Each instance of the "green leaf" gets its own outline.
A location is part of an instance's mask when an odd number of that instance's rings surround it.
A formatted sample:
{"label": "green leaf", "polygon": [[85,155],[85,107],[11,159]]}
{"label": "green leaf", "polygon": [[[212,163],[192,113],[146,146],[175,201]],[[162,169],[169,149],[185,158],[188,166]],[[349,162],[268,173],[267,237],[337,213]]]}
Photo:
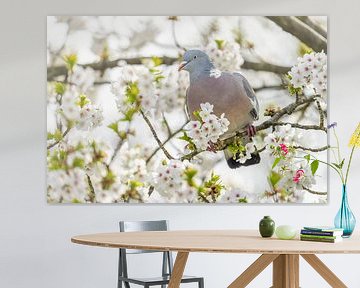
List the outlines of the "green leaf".
{"label": "green leaf", "polygon": [[81,107],[79,108],[83,108],[86,105],[92,102],[87,98],[88,97],[84,94],[80,94],[78,98],[78,101],[75,103],[79,106]]}
{"label": "green leaf", "polygon": [[224,40],[216,39],[215,41],[218,49],[222,50],[225,42]]}
{"label": "green leaf", "polygon": [[116,178],[115,174],[110,170],[108,170],[107,174],[102,178],[101,183],[103,189],[108,191],[115,182]]}
{"label": "green leaf", "polygon": [[311,169],[312,175],[315,175],[316,171],[317,171],[319,166],[319,162],[318,160],[314,160],[311,164]]}
{"label": "green leaf", "polygon": [[308,164],[310,162],[310,158],[311,158],[310,154],[307,155],[303,157],[307,160]]}
{"label": "green leaf", "polygon": [[132,108],[128,109],[126,112],[125,110],[124,117],[120,120],[123,121],[130,121],[128,122],[132,121],[134,114],[135,114],[139,111],[138,110],[137,108]]}
{"label": "green leaf", "polygon": [[248,203],[248,199],[247,201],[246,197],[242,198],[239,198],[238,201],[240,203]]}
{"label": "green leaf", "polygon": [[163,79],[166,77],[162,75],[156,75],[154,80],[155,80],[156,83],[158,83]]}
{"label": "green leaf", "polygon": [[72,166],[73,164],[74,169],[76,167],[80,168],[84,168],[85,163],[84,160],[84,159],[76,157],[73,161]]}
{"label": "green leaf", "polygon": [[112,130],[117,134],[119,133],[118,126],[118,122],[114,122],[110,124],[108,126],[106,126]]}
{"label": "green leaf", "polygon": [[130,183],[130,189],[133,190],[139,187],[142,187],[144,184],[142,182],[134,180],[130,180],[129,185]]}
{"label": "green leaf", "polygon": [[64,94],[66,89],[64,84],[60,82],[56,82],[54,85],[54,89],[55,93],[59,95],[63,95]]}
{"label": "green leaf", "polygon": [[132,104],[136,102],[137,102],[138,99],[137,99],[140,92],[138,88],[138,86],[136,82],[132,82],[128,84],[128,86],[126,90],[126,94],[127,98],[126,99],[128,103]]}
{"label": "green leaf", "polygon": [[47,140],[53,140],[58,141],[62,140],[63,136],[62,132],[58,129],[56,129],[54,133],[48,132],[47,135]]}
{"label": "green leaf", "polygon": [[188,168],[184,171],[185,179],[190,187],[196,187],[196,185],[194,179],[195,175],[199,172],[196,169],[192,168]]}
{"label": "green leaf", "polygon": [[198,110],[197,110],[193,112],[194,117],[195,115],[196,120],[201,121],[199,122],[203,122],[203,121],[200,115],[200,111]]}
{"label": "green leaf", "polygon": [[64,55],[64,60],[69,71],[72,71],[74,66],[76,65],[77,61],[77,55],[75,54]]}
{"label": "green leaf", "polygon": [[163,62],[164,61],[160,58],[156,56],[154,56],[151,58],[154,65],[154,67],[156,67],[162,64]]}
{"label": "green leaf", "polygon": [[345,159],[342,159],[342,160],[339,166],[341,167],[338,169],[342,169],[345,161]]}
{"label": "green leaf", "polygon": [[275,187],[276,185],[281,179],[282,178],[280,174],[274,171],[271,171],[269,178],[268,178],[272,186]]}
{"label": "green leaf", "polygon": [[[300,94],[301,94],[302,90],[302,88],[298,87],[300,88],[296,88],[291,84],[288,85],[288,90],[291,95]],[[289,75],[288,76],[288,77],[291,81],[291,76]]]}
{"label": "green leaf", "polygon": [[47,140],[51,140],[54,139],[54,134],[49,132],[47,134]]}
{"label": "green leaf", "polygon": [[273,165],[272,164],[272,169],[274,169],[280,161],[281,159],[281,157],[279,157],[275,159]]}
{"label": "green leaf", "polygon": [[185,131],[183,131],[183,136],[179,137],[179,139],[189,142],[192,141],[192,138],[189,137]]}

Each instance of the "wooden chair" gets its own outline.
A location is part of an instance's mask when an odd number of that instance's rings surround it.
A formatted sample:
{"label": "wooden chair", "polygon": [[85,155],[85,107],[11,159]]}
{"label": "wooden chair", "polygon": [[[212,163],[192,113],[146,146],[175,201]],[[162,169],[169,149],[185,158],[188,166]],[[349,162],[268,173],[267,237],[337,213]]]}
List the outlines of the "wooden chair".
{"label": "wooden chair", "polygon": [[[165,288],[169,282],[173,266],[173,261],[171,252],[167,251],[166,252],[145,250],[125,249],[119,249],[118,281],[118,288],[122,288],[123,282],[125,287],[126,288],[130,288],[130,283],[142,286],[145,288],[149,288],[151,286],[161,286],[161,288]],[[162,268],[162,274],[160,277],[144,278],[139,278],[129,277],[127,266],[127,254],[142,254],[145,253],[163,253]],[[165,220],[160,220],[158,221],[120,221],[120,232],[149,231],[168,231],[168,222]],[[198,283],[198,288],[204,288],[204,279],[201,277],[186,276],[184,275],[180,283]]]}

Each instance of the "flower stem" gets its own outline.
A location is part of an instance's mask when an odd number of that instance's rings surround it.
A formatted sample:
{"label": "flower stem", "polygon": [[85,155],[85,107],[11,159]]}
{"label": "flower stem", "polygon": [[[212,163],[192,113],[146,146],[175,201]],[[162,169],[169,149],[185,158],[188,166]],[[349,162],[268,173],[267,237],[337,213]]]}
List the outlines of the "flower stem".
{"label": "flower stem", "polygon": [[349,173],[350,167],[352,160],[354,152],[356,146],[354,145],[352,148],[349,160],[347,167],[346,175],[345,177],[345,181],[344,183],[346,186],[347,182]]}

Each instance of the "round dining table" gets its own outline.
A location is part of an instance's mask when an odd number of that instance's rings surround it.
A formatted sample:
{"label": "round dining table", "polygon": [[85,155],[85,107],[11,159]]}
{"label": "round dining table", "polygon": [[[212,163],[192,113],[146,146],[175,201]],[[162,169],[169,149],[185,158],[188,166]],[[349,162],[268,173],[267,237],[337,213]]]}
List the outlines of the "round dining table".
{"label": "round dining table", "polygon": [[257,230],[190,230],[188,231],[165,231],[131,232],[101,233],[76,236],[71,238],[72,243],[101,247],[149,250],[178,252],[176,258],[168,288],[179,288],[189,254],[194,252],[213,253],[227,253],[262,254],[242,274],[229,284],[227,288],[240,288],[245,287],[267,267],[272,263],[273,267],[272,288],[299,288],[299,256],[305,259],[328,283],[332,287],[340,288],[347,287],[315,254],[360,254],[360,235],[356,235],[337,243],[329,243],[301,241],[297,238],[292,240],[282,240],[274,238],[262,238]]}

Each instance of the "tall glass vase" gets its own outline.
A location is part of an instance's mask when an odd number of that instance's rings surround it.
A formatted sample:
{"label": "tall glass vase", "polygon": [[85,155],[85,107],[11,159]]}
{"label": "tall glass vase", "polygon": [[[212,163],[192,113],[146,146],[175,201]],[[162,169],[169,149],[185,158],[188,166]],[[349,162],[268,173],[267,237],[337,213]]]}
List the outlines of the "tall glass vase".
{"label": "tall glass vase", "polygon": [[353,232],[355,227],[356,221],[355,217],[350,208],[348,203],[347,190],[347,189],[346,185],[343,185],[342,190],[342,199],[341,206],[335,218],[334,223],[336,228],[341,228],[344,230],[343,233],[343,237],[350,237]]}

